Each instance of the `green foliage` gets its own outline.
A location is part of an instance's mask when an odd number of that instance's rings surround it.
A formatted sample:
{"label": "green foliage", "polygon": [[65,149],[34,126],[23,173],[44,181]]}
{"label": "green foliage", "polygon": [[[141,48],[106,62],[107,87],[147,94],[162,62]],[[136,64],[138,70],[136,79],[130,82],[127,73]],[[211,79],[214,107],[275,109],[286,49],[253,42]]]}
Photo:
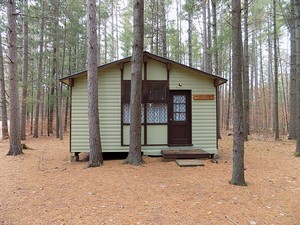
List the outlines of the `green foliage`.
{"label": "green foliage", "polygon": [[132,21],[131,23],[132,18],[130,12],[131,11],[128,11],[123,13],[123,18],[122,23],[123,27],[120,38],[121,42],[121,44],[122,56],[125,57],[130,56],[132,51],[132,40],[133,34]]}

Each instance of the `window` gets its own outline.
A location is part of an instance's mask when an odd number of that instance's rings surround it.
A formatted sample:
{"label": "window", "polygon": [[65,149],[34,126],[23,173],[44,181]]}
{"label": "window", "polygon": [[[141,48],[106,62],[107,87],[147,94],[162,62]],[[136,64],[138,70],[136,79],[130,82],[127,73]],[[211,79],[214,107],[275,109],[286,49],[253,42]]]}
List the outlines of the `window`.
{"label": "window", "polygon": [[130,81],[126,81],[123,83],[122,94],[122,101],[128,103],[130,102],[130,93],[131,85]]}
{"label": "window", "polygon": [[167,104],[165,103],[147,103],[147,123],[167,123]]}
{"label": "window", "polygon": [[[142,99],[142,123],[145,122],[145,112],[146,114],[146,122],[150,124],[166,124],[168,115],[168,102],[167,96],[168,90],[167,81],[144,81],[142,91],[143,94]],[[123,81],[122,90],[123,123],[127,124],[130,123],[130,87],[131,89],[130,81]]]}
{"label": "window", "polygon": [[147,102],[162,102],[167,101],[167,83],[155,82],[148,82],[147,89],[148,87],[147,96]]}
{"label": "window", "polygon": [[168,92],[167,86],[167,82],[157,81],[148,81],[147,88],[147,97],[146,95],[147,103],[147,123],[152,123],[156,124],[167,123],[168,108],[167,101],[167,90]]}
{"label": "window", "polygon": [[184,95],[174,95],[173,98],[173,120],[176,121],[186,121],[186,96]]}
{"label": "window", "polygon": [[[128,124],[130,123],[130,103],[124,103],[123,106],[123,123]],[[143,124],[144,118],[144,104],[142,104],[141,111],[141,120]]]}

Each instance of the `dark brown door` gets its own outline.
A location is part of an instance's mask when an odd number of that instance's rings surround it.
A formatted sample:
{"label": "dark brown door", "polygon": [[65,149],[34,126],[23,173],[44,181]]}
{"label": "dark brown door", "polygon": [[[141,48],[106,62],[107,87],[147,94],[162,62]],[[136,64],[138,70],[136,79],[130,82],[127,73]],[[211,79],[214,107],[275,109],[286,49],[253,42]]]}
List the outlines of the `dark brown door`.
{"label": "dark brown door", "polygon": [[192,145],[191,130],[191,91],[170,91],[169,96],[169,110],[168,133],[168,144],[171,146],[177,146]]}

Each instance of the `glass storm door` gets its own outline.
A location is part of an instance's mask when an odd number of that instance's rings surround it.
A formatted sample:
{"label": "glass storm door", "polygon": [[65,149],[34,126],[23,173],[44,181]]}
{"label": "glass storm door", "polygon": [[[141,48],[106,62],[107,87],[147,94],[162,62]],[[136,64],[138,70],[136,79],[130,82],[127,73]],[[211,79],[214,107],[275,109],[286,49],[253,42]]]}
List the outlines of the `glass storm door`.
{"label": "glass storm door", "polygon": [[168,138],[168,145],[173,146],[177,146],[192,145],[191,130],[191,91],[170,91],[169,98],[169,105]]}

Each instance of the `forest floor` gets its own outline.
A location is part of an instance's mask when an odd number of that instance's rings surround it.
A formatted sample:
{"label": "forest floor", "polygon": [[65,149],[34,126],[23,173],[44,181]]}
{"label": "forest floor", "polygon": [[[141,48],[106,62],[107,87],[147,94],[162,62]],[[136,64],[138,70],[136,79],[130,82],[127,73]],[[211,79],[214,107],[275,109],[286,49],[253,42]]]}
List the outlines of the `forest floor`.
{"label": "forest floor", "polygon": [[161,157],[143,157],[146,162],[144,166],[136,167],[122,164],[122,160],[105,160],[104,166],[96,168],[86,168],[86,162],[82,161],[74,163],[70,163],[69,144],[69,138],[65,137],[62,141],[54,138],[43,137],[36,139],[30,138],[24,143],[35,150],[24,150],[24,154],[15,157],[7,156],[9,141],[0,141],[0,225],[16,225],[47,224],[51,225],[102,224],[179,224],[183,225],[204,224],[248,224],[252,225],[261,224],[295,225],[300,223],[300,159],[293,156],[295,148],[295,141],[282,140],[274,141],[271,137],[257,136],[251,136],[250,141],[246,143],[245,158],[245,175],[248,186],[244,187],[230,185],[232,162],[232,137],[223,135],[220,145],[218,164],[206,159],[203,167],[180,167],[174,162],[162,162]]}

